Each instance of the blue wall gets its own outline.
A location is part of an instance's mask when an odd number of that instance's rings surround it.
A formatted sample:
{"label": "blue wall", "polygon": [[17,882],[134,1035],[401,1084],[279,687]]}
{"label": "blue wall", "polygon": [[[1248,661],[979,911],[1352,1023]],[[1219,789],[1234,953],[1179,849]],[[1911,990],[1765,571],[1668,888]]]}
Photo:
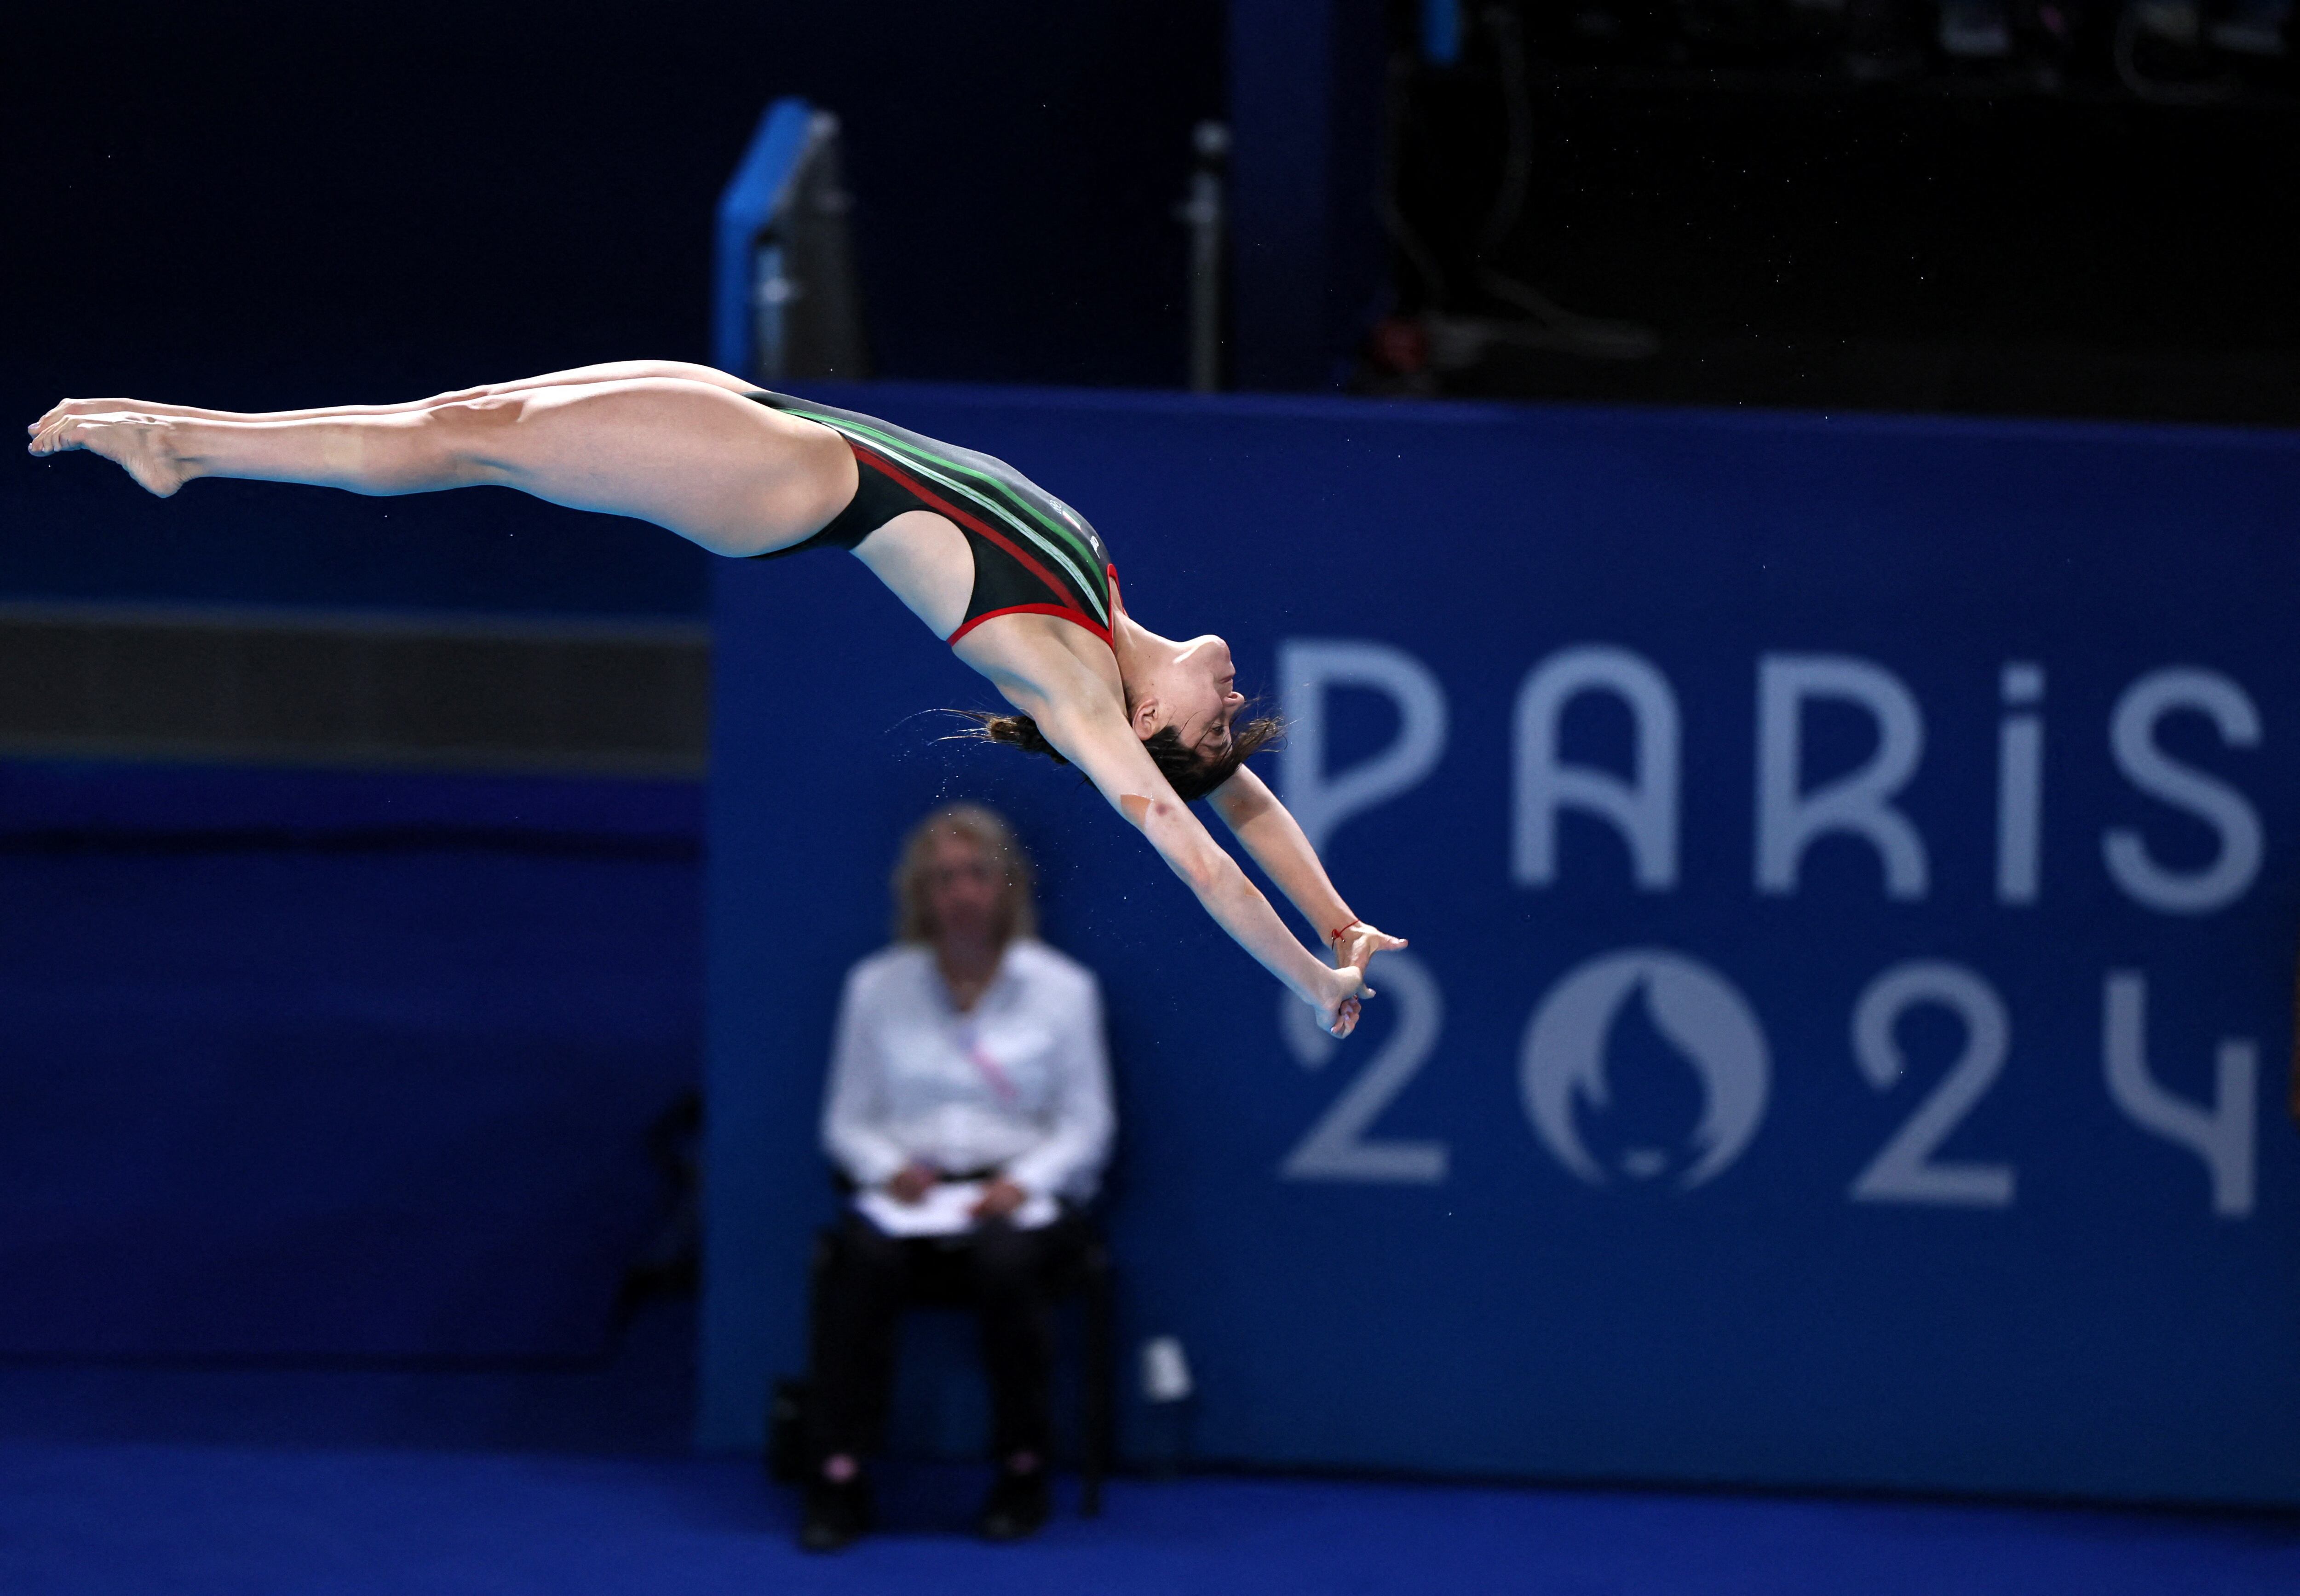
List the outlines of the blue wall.
{"label": "blue wall", "polygon": [[711,800],[712,1242],[706,1305],[705,1441],[751,1442],[767,1376],[802,1362],[797,1301],[806,1229],[829,1209],[812,1126],[839,972],[884,935],[883,877],[898,832],[933,801],[978,795],[1009,808],[1044,863],[1049,936],[1104,972],[1125,1114],[1115,1230],[1128,1334],[1179,1334],[1202,1380],[1199,1452],[1232,1460],[1554,1475],[2300,1501],[2300,1262],[2294,1132],[2279,1108],[2292,999],[2300,670],[2288,625],[2300,578],[2300,440],[2287,436],[1793,417],[1172,399],[886,387],[845,401],[1009,459],[1079,505],[1106,536],[1146,624],[1229,636],[1247,683],[1280,694],[1296,735],[1272,767],[1358,910],[1415,941],[1359,1038],[1329,1051],[1288,1022],[1287,1001],[1071,774],[938,738],[932,708],[993,698],[849,560],[718,567],[718,738]]}
{"label": "blue wall", "polygon": [[696,1081],[701,965],[696,785],[460,776],[46,765],[0,763],[0,1356],[467,1359],[588,1356],[605,1350],[618,1287],[661,1225],[664,1181],[647,1158],[647,1126]]}
{"label": "blue wall", "polygon": [[[837,977],[883,935],[883,876],[896,833],[931,802],[972,794],[1011,807],[1046,866],[1048,932],[1109,981],[1126,1133],[1112,1225],[1125,1270],[1127,1334],[1180,1334],[1202,1376],[1201,1452],[1266,1463],[2300,1500],[2294,1135],[2276,1105],[2289,1034],[2299,677],[2286,623],[2300,576],[2300,443],[2289,436],[1882,420],[1107,397],[885,387],[848,401],[1021,463],[1097,521],[1149,626],[1224,633],[1249,681],[1281,691],[1298,733],[1276,773],[1317,824],[1352,906],[1415,939],[1362,1035],[1331,1055],[1285,1025],[1286,1002],[1075,777],[948,742],[927,709],[992,696],[848,561],[718,568],[718,745],[711,806],[712,1215],[703,1437],[747,1442],[768,1374],[801,1364],[796,1293],[807,1229],[829,1208],[812,1128]],[[1621,825],[1564,806],[1541,866],[1538,794],[1657,773],[1674,702],[1679,823],[1645,827],[1646,886]],[[1529,670],[1593,645],[1602,687],[1561,697],[1551,760],[1513,728]],[[1760,885],[1760,683],[1771,683],[1773,852],[1814,822],[1786,885]],[[2135,995],[2146,1002],[2146,1079],[2112,1095],[2104,1032],[2128,1038]],[[1348,812],[1348,772],[1368,766],[1397,791]],[[1382,1105],[1350,1135],[1334,1118],[1379,1073]],[[2021,781],[2030,722],[2040,727],[2040,789]]]}

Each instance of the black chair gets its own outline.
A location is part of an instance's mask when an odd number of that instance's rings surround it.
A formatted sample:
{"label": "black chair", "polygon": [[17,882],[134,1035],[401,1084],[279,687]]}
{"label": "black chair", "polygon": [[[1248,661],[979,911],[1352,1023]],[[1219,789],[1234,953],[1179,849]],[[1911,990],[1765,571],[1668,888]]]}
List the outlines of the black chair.
{"label": "black chair", "polygon": [[[1112,1270],[1105,1243],[1085,1218],[1073,1218],[1085,1233],[1073,1263],[1050,1285],[1057,1301],[1076,1300],[1081,1309],[1082,1335],[1079,1420],[1081,1517],[1097,1517],[1112,1450],[1114,1293]],[[810,1467],[806,1382],[785,1379],[776,1384],[770,1409],[770,1466],[775,1479],[792,1484],[804,1481]],[[953,1255],[954,1268],[914,1271],[904,1308],[965,1309],[973,1306],[967,1277]],[[834,1262],[840,1242],[837,1226],[818,1230],[809,1268],[809,1320],[812,1332],[822,1281]]]}

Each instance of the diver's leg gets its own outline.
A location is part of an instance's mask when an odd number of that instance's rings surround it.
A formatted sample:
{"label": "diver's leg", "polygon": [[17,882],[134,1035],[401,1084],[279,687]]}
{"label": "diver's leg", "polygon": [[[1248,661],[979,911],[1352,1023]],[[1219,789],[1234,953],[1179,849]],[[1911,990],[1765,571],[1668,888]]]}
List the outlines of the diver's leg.
{"label": "diver's leg", "polygon": [[378,415],[233,422],[131,413],[67,418],[33,440],[35,454],[85,448],[120,463],[146,488],[164,497],[195,477],[213,476],[332,486],[367,495],[400,495],[485,484],[512,486],[555,503],[649,520],[718,553],[742,556],[787,545],[816,531],[853,497],[856,469],[846,442],[834,432],[745,399],[724,387],[676,378],[652,377],[521,389]]}
{"label": "diver's leg", "polygon": [[756,386],[715,369],[689,362],[663,361],[629,361],[596,364],[513,381],[477,387],[396,403],[341,405],[270,412],[238,412],[122,398],[62,400],[26,429],[34,436],[57,421],[87,415],[129,412],[207,420],[295,420],[407,413],[440,404],[547,387],[584,385],[646,377],[667,377],[703,382],[738,393],[754,391]]}

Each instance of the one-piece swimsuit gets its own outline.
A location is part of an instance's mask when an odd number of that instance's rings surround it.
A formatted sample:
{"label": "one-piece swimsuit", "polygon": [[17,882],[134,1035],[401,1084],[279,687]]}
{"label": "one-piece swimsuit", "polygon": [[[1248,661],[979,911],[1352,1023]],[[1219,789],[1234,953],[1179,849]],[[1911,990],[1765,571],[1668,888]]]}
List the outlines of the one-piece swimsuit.
{"label": "one-piece swimsuit", "polygon": [[1101,537],[1078,513],[1000,460],[929,438],[878,419],[788,395],[759,390],[747,396],[777,411],[830,428],[844,436],[857,461],[858,482],[854,497],[830,522],[804,541],[755,557],[776,558],[828,546],[850,550],[897,515],[920,509],[946,517],[965,536],[972,555],[974,579],[964,617],[946,642],[954,644],[976,627],[997,616],[1021,613],[1053,615],[1074,622],[1110,643],[1115,571]]}

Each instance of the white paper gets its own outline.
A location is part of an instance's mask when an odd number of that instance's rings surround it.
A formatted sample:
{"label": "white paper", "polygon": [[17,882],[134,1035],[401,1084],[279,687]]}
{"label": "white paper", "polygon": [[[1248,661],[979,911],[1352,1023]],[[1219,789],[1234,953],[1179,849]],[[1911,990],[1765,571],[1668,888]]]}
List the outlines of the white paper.
{"label": "white paper", "polygon": [[[854,1198],[857,1209],[887,1235],[900,1237],[944,1236],[967,1234],[977,1226],[971,1210],[982,1196],[985,1182],[941,1183],[929,1189],[918,1203],[903,1203],[880,1188],[869,1189]],[[1017,1229],[1036,1229],[1051,1223],[1058,1217],[1058,1205],[1050,1194],[1033,1193],[1008,1217],[1008,1222]]]}

